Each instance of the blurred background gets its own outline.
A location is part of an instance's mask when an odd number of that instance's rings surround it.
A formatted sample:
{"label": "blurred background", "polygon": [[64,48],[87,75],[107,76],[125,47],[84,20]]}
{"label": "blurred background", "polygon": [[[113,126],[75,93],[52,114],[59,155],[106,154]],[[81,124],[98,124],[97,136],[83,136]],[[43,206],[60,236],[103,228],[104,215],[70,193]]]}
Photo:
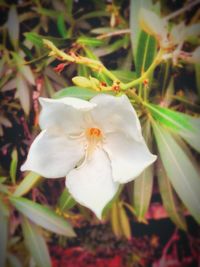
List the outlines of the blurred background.
{"label": "blurred background", "polygon": [[[17,267],[52,267],[97,267],[110,266],[114,267],[139,266],[169,267],[199,266],[200,233],[198,223],[190,214],[170,184],[160,184],[156,173],[152,173],[144,187],[138,182],[127,183],[116,201],[112,204],[103,221],[99,221],[89,210],[76,203],[64,187],[64,179],[43,179],[37,174],[31,172],[27,174],[20,172],[20,167],[26,158],[30,145],[39,132],[38,119],[40,108],[38,97],[53,97],[67,88],[73,97],[72,78],[77,75],[87,77],[91,75],[108,84],[108,78],[91,70],[87,66],[64,62],[48,56],[50,51],[43,44],[43,38],[50,40],[59,48],[70,54],[77,54],[102,61],[122,82],[129,83],[143,72],[137,70],[137,57],[141,59],[144,69],[149,66],[148,60],[153,59],[159,46],[155,37],[145,33],[140,42],[138,56],[134,54],[134,34],[135,24],[142,31],[138,23],[134,21],[141,5],[148,6],[148,1],[134,1],[60,0],[6,1],[0,0],[0,7],[0,266]],[[199,117],[200,78],[200,61],[184,61],[183,57],[177,63],[167,59],[155,69],[153,79],[150,85],[152,88],[150,97],[155,104],[162,103],[166,108],[172,105],[175,110]],[[199,24],[200,16],[199,1],[160,0],[151,2],[156,13],[161,17],[172,16],[169,22],[169,29],[183,21],[186,25]],[[200,44],[199,29],[193,32],[183,44],[185,53],[192,53]],[[199,162],[199,153],[190,148],[188,156],[196,162]],[[71,226],[76,233],[76,237],[71,237]],[[155,150],[156,144],[151,146]]]}

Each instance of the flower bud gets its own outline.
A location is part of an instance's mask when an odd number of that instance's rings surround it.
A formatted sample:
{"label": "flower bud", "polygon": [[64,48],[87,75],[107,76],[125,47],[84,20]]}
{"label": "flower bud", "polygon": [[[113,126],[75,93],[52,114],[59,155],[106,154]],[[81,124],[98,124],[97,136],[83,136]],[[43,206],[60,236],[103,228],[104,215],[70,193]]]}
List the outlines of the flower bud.
{"label": "flower bud", "polygon": [[92,87],[92,84],[90,80],[82,76],[77,76],[73,78],[72,79],[73,83],[78,86],[81,87],[86,88],[90,87],[88,88]]}

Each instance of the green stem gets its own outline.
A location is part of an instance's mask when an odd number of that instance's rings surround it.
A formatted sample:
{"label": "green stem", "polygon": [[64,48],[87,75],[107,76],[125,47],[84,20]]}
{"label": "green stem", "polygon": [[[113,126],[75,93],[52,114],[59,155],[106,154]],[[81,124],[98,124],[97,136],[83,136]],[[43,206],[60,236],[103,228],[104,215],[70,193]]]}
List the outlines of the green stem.
{"label": "green stem", "polygon": [[103,73],[104,74],[113,81],[118,81],[120,82],[118,78],[101,63],[100,61],[81,56],[69,55],[62,51],[57,48],[51,41],[44,39],[43,40],[44,43],[51,51],[49,55],[52,56],[57,57],[62,60],[64,61],[68,61],[73,62],[79,64],[85,65],[91,68]]}
{"label": "green stem", "polygon": [[153,72],[155,68],[161,61],[162,51],[159,51],[156,57],[153,62],[147,70],[147,71],[143,73],[141,77],[129,83],[123,85],[122,83],[121,88],[122,91],[126,90],[130,88],[132,88],[141,83],[147,78],[149,77],[152,72]]}

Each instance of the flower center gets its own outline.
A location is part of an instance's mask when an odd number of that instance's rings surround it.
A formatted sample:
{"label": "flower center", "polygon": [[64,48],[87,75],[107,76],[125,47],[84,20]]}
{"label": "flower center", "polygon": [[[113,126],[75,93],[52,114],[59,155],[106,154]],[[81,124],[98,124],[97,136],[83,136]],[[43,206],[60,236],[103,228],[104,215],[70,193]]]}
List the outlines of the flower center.
{"label": "flower center", "polygon": [[100,129],[98,128],[90,128],[86,130],[86,134],[87,138],[89,141],[95,139],[98,141],[98,140],[102,138],[102,133]]}
{"label": "flower center", "polygon": [[86,131],[86,137],[88,141],[87,148],[86,146],[86,151],[87,157],[90,157],[95,149],[101,142],[103,140],[103,136],[102,132],[99,128],[91,127],[93,128],[88,128]]}

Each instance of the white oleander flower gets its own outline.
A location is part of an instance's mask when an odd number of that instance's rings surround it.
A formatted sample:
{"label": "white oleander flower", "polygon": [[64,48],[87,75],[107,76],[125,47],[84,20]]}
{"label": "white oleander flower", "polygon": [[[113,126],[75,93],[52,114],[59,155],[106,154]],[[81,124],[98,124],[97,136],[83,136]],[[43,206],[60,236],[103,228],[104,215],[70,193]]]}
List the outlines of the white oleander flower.
{"label": "white oleander flower", "polygon": [[26,161],[21,168],[22,171],[28,170],[33,171],[47,178],[57,178],[66,176],[66,186],[76,201],[92,210],[98,218],[101,218],[103,208],[113,197],[116,193],[120,184],[126,183],[136,178],[142,171],[156,160],[156,156],[151,154],[147,147],[141,132],[141,127],[136,113],[126,95],[115,97],[110,95],[102,94],[96,96],[89,101],[82,100],[77,98],[68,97],[56,100],[44,98],[40,98],[40,102],[42,106],[39,123],[42,131],[36,138],[32,144]]}

